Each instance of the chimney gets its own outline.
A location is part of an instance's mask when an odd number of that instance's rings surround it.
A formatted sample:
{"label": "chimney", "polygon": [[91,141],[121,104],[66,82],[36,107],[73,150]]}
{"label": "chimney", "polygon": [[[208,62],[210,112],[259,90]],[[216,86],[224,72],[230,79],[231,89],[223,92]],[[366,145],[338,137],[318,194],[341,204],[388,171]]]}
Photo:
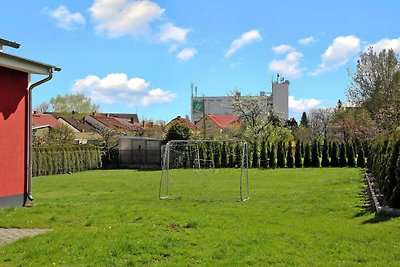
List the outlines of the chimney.
{"label": "chimney", "polygon": [[33,110],[33,115],[37,115],[38,113],[39,112],[35,110],[34,112]]}
{"label": "chimney", "polygon": [[107,113],[106,116],[108,118],[112,117],[110,115],[110,114]]}
{"label": "chimney", "polygon": [[135,123],[133,116],[130,120],[130,123],[133,124]]}

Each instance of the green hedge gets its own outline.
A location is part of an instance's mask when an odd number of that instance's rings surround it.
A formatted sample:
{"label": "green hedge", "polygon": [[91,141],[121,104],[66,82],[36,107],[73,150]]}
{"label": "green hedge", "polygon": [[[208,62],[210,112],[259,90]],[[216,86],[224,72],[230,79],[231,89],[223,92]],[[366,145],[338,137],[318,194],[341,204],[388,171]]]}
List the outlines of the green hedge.
{"label": "green hedge", "polygon": [[101,168],[101,150],[97,147],[89,145],[79,145],[77,146],[49,147],[34,147],[32,150],[32,176],[37,176],[58,174],[69,173],[88,170]]}
{"label": "green hedge", "polygon": [[395,135],[393,136],[388,136],[380,138],[373,142],[370,148],[370,156],[367,163],[369,172],[371,172],[375,179],[375,186],[378,194],[383,194],[385,204],[395,208],[400,208],[400,135]]}

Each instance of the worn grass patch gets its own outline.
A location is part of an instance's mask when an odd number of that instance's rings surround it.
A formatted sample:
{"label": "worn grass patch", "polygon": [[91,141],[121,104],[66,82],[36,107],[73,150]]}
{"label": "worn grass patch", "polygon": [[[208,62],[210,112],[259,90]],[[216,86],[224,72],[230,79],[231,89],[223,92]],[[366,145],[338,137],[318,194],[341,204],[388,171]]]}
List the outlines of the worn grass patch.
{"label": "worn grass patch", "polygon": [[[0,227],[16,228],[52,228],[52,232],[32,238],[26,238],[0,248],[0,266],[44,266],[55,265],[78,266],[114,266],[153,265],[180,266],[185,265],[230,266],[258,265],[335,266],[393,266],[400,265],[399,243],[400,237],[400,219],[380,217],[362,211],[362,180],[357,169],[331,169],[300,169],[250,170],[251,199],[246,202],[196,200],[196,196],[204,193],[204,188],[190,187],[191,198],[174,201],[160,201],[158,197],[159,171],[144,171],[122,170],[98,171],[35,178],[33,185],[35,201],[33,208],[7,208],[0,211]],[[236,170],[224,170],[220,176],[222,190],[232,177],[237,178]],[[189,171],[182,171],[182,175],[187,175]]]}

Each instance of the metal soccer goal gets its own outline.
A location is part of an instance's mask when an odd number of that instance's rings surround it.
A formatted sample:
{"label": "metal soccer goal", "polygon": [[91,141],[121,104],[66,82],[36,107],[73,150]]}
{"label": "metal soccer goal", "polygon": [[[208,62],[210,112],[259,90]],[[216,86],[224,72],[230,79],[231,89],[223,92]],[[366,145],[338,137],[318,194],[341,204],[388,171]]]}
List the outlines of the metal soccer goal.
{"label": "metal soccer goal", "polygon": [[159,199],[194,199],[210,201],[217,200],[233,200],[244,201],[249,199],[248,149],[246,141],[236,141],[228,140],[224,141],[208,140],[172,140],[166,144],[163,155],[162,162],[162,170],[159,189]]}

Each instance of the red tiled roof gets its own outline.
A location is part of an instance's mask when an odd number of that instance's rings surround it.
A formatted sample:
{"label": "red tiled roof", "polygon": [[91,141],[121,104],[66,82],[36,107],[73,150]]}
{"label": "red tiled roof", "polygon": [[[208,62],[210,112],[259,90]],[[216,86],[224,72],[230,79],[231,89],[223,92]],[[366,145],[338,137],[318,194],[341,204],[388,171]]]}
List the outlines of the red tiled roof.
{"label": "red tiled roof", "polygon": [[99,116],[91,115],[91,117],[92,117],[107,127],[112,128],[114,128],[127,129],[128,127],[119,121],[115,118],[103,116]]}
{"label": "red tiled roof", "polygon": [[50,114],[42,114],[34,113],[32,116],[32,125],[35,126],[43,126],[48,125],[51,127],[61,126],[62,124],[54,117]]}
{"label": "red tiled roof", "polygon": [[208,114],[207,116],[219,126],[222,128],[225,128],[232,125],[233,124],[238,121],[238,116],[228,115],[214,115]]}
{"label": "red tiled roof", "polygon": [[189,119],[183,118],[179,116],[175,118],[168,123],[167,123],[166,127],[167,127],[173,123],[182,123],[186,125],[190,130],[198,130],[195,124],[192,123]]}

